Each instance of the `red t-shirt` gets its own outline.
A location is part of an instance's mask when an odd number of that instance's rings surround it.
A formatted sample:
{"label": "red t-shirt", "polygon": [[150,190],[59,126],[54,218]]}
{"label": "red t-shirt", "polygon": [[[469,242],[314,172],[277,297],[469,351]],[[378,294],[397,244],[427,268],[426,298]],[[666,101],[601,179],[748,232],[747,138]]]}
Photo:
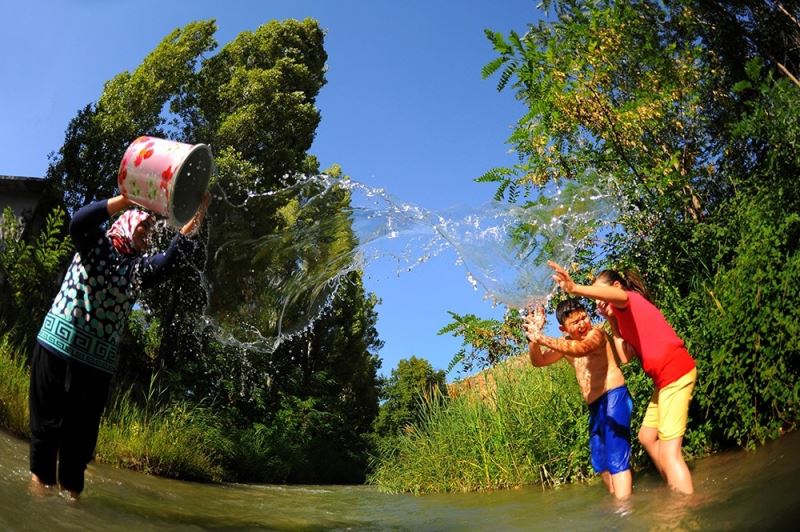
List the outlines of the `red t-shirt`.
{"label": "red t-shirt", "polygon": [[644,371],[653,379],[656,387],[660,389],[677,380],[695,367],[694,361],[681,340],[658,309],[640,294],[634,291],[627,291],[629,305],[625,308],[613,307],[620,333],[624,340],[635,348],[640,357]]}

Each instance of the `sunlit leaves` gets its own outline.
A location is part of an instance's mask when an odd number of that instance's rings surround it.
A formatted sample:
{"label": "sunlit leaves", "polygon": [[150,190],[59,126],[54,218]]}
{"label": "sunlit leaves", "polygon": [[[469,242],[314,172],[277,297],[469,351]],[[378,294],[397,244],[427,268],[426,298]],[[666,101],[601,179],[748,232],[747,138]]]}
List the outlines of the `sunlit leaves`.
{"label": "sunlit leaves", "polygon": [[675,200],[674,215],[680,215],[685,206],[701,200],[687,187],[698,173],[708,174],[705,169],[713,160],[705,130],[705,120],[700,103],[704,95],[703,50],[694,43],[680,40],[665,22],[663,7],[655,3],[585,1],[559,5],[559,21],[530,27],[524,38],[511,33],[507,41],[495,33],[486,32],[499,55],[483,70],[486,76],[512,68],[516,95],[528,105],[529,111],[520,121],[509,140],[520,157],[520,165],[511,173],[506,172],[498,182],[500,195],[515,189],[510,184],[538,187],[550,181],[579,179],[587,167],[614,177],[634,195],[667,196]]}
{"label": "sunlit leaves", "polygon": [[199,56],[216,48],[216,43],[213,37],[216,27],[215,21],[192,22],[183,28],[174,30],[153,50],[133,72],[124,72],[107,82],[98,104],[98,122],[104,137],[121,141],[129,141],[146,132],[153,132],[165,123],[165,118],[160,114],[164,105],[182,91],[188,82],[193,79]]}
{"label": "sunlit leaves", "polygon": [[452,321],[441,329],[438,334],[449,334],[462,339],[462,348],[454,355],[445,372],[449,372],[456,367],[460,366],[461,370],[468,373],[474,369],[480,369],[494,365],[503,360],[520,352],[525,346],[520,317],[514,309],[506,313],[504,321],[500,321],[492,319],[483,319],[471,314],[462,315],[449,311]]}

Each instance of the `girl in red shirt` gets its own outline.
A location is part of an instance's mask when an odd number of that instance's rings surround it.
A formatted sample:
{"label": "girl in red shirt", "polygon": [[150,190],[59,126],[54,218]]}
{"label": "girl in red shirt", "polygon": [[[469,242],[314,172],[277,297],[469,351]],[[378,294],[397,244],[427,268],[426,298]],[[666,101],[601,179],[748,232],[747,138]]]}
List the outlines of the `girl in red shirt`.
{"label": "girl in red shirt", "polygon": [[648,293],[638,276],[634,274],[622,275],[614,270],[603,270],[591,286],[581,285],[574,282],[567,271],[553,261],[548,262],[555,272],[553,278],[564,292],[593,299],[598,302],[598,310],[609,320],[617,348],[627,354],[639,356],[645,373],[654,380],[655,389],[644,417],[638,438],[671,488],[687,494],[693,492],[692,478],[681,452],[682,439],[686,428],[689,404],[696,379],[695,363],[681,340],[658,309],[650,302]]}

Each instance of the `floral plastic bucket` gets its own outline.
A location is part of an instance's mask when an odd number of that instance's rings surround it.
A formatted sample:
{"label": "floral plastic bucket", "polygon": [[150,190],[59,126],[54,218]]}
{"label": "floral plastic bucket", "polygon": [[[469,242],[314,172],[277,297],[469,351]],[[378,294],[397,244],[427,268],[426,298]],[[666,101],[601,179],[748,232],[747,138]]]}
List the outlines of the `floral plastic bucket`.
{"label": "floral plastic bucket", "polygon": [[139,205],[166,216],[171,225],[179,229],[192,218],[200,204],[209,182],[213,166],[213,159],[210,148],[204,144],[192,145],[143,135],[129,145],[122,160],[118,175],[118,183],[121,194]]}

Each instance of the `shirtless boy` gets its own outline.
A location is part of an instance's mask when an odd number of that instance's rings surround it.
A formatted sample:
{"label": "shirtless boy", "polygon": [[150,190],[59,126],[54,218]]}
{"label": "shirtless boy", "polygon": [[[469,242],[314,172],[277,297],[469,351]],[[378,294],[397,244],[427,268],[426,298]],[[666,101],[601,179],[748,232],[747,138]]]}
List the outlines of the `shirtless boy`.
{"label": "shirtless boy", "polygon": [[[614,352],[605,332],[598,327],[593,327],[586,308],[575,299],[562,301],[557,307],[556,314],[560,330],[565,333],[565,338],[554,338],[543,335],[542,331],[545,321],[544,307],[540,307],[526,317],[523,325],[529,341],[529,352],[531,363],[538,367],[548,366],[563,358],[573,367],[584,399],[589,407],[590,454],[593,469],[600,474],[608,490],[619,499],[626,499],[632,491],[632,480],[630,468],[630,426],[632,410],[632,400],[625,383],[624,377],[615,359]],[[628,362],[625,353],[620,353],[620,362]]]}

